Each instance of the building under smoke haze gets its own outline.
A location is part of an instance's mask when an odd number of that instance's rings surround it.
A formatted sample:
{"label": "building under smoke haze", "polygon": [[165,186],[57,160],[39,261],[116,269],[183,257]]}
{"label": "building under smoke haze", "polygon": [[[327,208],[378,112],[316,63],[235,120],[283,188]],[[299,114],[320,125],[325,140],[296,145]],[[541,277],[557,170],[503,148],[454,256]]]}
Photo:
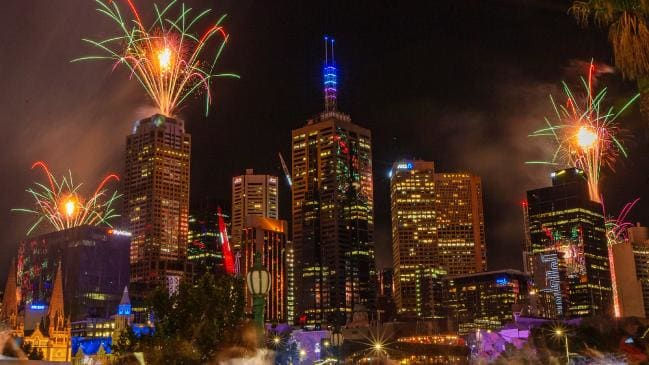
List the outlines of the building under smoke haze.
{"label": "building under smoke haze", "polygon": [[131,284],[136,297],[141,290],[147,290],[159,284],[167,284],[173,289],[186,272],[185,263],[187,255],[191,136],[185,132],[184,121],[157,114],[149,118],[136,122],[133,133],[127,137],[126,152],[126,163],[124,176],[125,218],[128,229],[132,234],[130,257],[131,263]]}

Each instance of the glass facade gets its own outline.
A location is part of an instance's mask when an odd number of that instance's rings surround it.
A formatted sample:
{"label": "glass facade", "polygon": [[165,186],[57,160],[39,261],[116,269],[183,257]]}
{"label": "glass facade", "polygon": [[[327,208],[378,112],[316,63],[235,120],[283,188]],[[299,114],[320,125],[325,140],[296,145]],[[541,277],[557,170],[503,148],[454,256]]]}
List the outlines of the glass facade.
{"label": "glass facade", "polygon": [[21,302],[22,306],[37,308],[48,304],[52,293],[53,282],[59,261],[63,272],[63,286],[66,314],[74,321],[87,318],[107,317],[113,313],[120,300],[122,291],[129,281],[129,252],[130,238],[125,232],[94,226],[81,226],[30,238],[20,243],[18,253],[18,279],[22,295]]}
{"label": "glass facade", "polygon": [[296,296],[298,316],[304,316],[307,323],[345,323],[350,316],[355,305],[361,304],[373,311],[375,307],[376,291],[371,279],[375,277],[372,164],[370,131],[353,123],[348,115],[334,111],[322,113],[303,127],[292,131],[292,228],[296,265]]}
{"label": "glass facade", "polygon": [[553,296],[557,315],[561,317],[586,317],[598,315],[611,316],[613,304],[608,254],[603,212],[600,204],[590,200],[588,192],[588,186],[582,171],[572,168],[558,171],[552,174],[552,186],[527,192],[528,224],[532,254],[537,257],[532,268],[535,284],[541,292],[549,293]]}

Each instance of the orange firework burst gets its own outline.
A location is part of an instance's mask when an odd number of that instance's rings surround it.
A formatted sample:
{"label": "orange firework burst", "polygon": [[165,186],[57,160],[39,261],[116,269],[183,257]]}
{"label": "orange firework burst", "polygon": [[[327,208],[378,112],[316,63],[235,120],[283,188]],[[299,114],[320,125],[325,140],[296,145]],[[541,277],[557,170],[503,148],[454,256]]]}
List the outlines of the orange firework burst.
{"label": "orange firework burst", "polygon": [[[211,101],[210,86],[214,79],[220,77],[240,77],[231,73],[214,74],[215,66],[229,37],[221,24],[227,15],[222,16],[202,34],[194,33],[192,28],[211,11],[206,9],[192,16],[192,10],[181,3],[178,16],[167,17],[177,2],[173,1],[161,8],[154,4],[155,19],[150,27],[145,26],[134,3],[130,0],[126,0],[134,18],[130,21],[124,20],[115,1],[95,0],[99,5],[98,11],[114,20],[123,34],[100,41],[83,39],[97,48],[105,54],[79,58],[72,61],[91,60],[111,60],[115,66],[122,64],[129,68],[131,75],[137,79],[162,114],[171,117],[180,105],[189,97],[201,89],[205,94],[205,109],[207,115]],[[210,50],[214,51],[211,57],[205,57]]]}
{"label": "orange firework burst", "polygon": [[82,184],[74,184],[71,172],[58,181],[44,162],[39,161],[32,164],[32,169],[40,167],[47,177],[47,183],[35,183],[35,188],[29,188],[25,191],[31,194],[35,202],[35,209],[16,208],[11,211],[28,213],[37,216],[37,219],[27,232],[27,236],[43,221],[48,221],[56,231],[83,225],[99,225],[104,224],[110,226],[109,220],[118,216],[112,206],[115,200],[121,196],[115,191],[110,195],[105,187],[111,180],[119,181],[118,175],[110,174],[103,179],[90,197],[86,199],[78,192]]}

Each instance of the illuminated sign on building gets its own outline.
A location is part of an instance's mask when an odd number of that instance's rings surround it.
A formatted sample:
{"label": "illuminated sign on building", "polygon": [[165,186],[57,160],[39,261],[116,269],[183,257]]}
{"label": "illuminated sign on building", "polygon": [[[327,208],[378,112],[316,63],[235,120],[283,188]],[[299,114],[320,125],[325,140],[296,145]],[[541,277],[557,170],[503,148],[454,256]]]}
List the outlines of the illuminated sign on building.
{"label": "illuminated sign on building", "polygon": [[131,237],[132,235],[132,233],[127,231],[112,229],[110,231],[109,229],[109,234],[119,236]]}
{"label": "illuminated sign on building", "polygon": [[412,170],[413,168],[413,164],[410,162],[406,162],[408,163],[400,163],[397,165],[397,169],[404,170]]}
{"label": "illuminated sign on building", "polygon": [[269,180],[270,183],[275,184],[277,181],[278,180],[274,177],[270,177]]}
{"label": "illuminated sign on building", "polygon": [[44,304],[40,304],[34,303],[35,304],[31,304],[30,307],[31,310],[45,310],[46,306]]}
{"label": "illuminated sign on building", "polygon": [[240,177],[238,177],[234,179],[234,184],[240,184],[242,182],[242,178]]}
{"label": "illuminated sign on building", "polygon": [[502,286],[510,284],[508,278],[504,277],[501,277],[496,279],[496,284]]}

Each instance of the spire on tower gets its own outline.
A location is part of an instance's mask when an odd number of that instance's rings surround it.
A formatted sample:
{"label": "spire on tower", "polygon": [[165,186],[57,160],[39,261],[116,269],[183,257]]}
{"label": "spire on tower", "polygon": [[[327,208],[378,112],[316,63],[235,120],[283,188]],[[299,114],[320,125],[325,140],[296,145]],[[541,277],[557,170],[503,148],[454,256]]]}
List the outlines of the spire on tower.
{"label": "spire on tower", "polygon": [[[5,287],[1,310],[0,311],[0,320],[6,320],[10,322],[15,322],[17,317],[18,308],[17,297],[17,287],[16,264],[14,257],[11,262],[9,273]],[[16,323],[9,323],[9,325],[14,326]]]}
{"label": "spire on tower", "polygon": [[52,330],[58,330],[64,327],[65,323],[64,308],[63,285],[62,281],[63,279],[62,275],[61,262],[59,262],[55,278],[51,297],[49,307],[48,315],[49,329],[50,327],[49,333],[52,333]]}
{"label": "spire on tower", "polygon": [[130,316],[131,314],[131,304],[129,295],[128,291],[128,287],[125,286],[121,300],[118,306],[118,315],[125,315]]}
{"label": "spire on tower", "polygon": [[337,93],[337,71],[334,54],[334,39],[326,36],[324,37],[325,51],[325,60],[323,70],[324,98],[325,96],[325,111],[336,111]]}

